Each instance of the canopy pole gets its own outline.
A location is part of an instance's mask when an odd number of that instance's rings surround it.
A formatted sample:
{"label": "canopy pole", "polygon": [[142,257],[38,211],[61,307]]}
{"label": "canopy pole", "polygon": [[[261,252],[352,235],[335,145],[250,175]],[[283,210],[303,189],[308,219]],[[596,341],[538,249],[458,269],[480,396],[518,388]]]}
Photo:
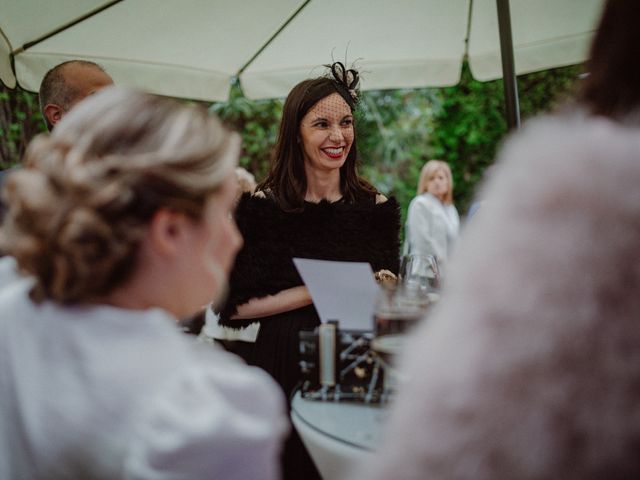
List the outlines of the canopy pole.
{"label": "canopy pole", "polygon": [[520,128],[520,116],[518,98],[518,91],[515,70],[510,11],[509,0],[496,0],[497,7],[501,54],[507,125],[510,130]]}

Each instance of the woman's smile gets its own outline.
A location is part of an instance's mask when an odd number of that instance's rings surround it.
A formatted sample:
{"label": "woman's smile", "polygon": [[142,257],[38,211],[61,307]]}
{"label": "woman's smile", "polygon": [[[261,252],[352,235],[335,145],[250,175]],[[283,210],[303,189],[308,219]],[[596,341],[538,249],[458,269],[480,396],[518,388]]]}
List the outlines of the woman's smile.
{"label": "woman's smile", "polygon": [[331,147],[321,148],[321,152],[322,150],[329,158],[334,159],[338,159],[342,158],[343,154],[344,154],[345,148],[344,146],[340,147]]}

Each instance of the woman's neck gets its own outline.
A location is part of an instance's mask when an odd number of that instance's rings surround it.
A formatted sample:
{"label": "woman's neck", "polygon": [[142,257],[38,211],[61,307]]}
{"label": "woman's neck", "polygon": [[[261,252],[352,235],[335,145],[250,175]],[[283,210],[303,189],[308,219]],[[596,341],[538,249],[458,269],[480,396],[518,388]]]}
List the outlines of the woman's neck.
{"label": "woman's neck", "polygon": [[147,288],[143,288],[139,282],[135,278],[134,272],[134,279],[127,280],[124,284],[117,287],[100,299],[101,303],[124,309],[133,310],[145,310],[157,306],[157,302],[154,298],[150,298]]}
{"label": "woman's neck", "polygon": [[307,183],[307,188],[305,194],[305,201],[314,202],[318,202],[322,200],[327,200],[331,202],[339,200],[342,196],[340,188],[340,171],[336,169],[328,172],[320,172],[305,168]]}
{"label": "woman's neck", "polygon": [[438,195],[430,192],[427,193],[429,193],[438,200],[444,205],[446,205],[446,194],[442,195]]}
{"label": "woman's neck", "polygon": [[[156,269],[156,265],[152,265],[147,262],[139,262],[138,266],[126,281],[112,290],[101,299],[101,303],[107,304],[116,307],[131,310],[144,310],[152,308],[161,308],[178,318],[183,316],[175,302],[176,297],[173,293],[169,284],[166,280],[168,276],[167,272]],[[141,251],[145,248],[143,244]]]}

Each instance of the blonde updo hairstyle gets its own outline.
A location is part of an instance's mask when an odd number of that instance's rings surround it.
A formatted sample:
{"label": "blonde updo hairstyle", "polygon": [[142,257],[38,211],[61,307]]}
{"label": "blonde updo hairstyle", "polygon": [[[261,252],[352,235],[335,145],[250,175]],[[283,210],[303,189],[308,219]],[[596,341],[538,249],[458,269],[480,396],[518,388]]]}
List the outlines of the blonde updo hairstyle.
{"label": "blonde updo hairstyle", "polygon": [[444,203],[448,205],[453,204],[453,181],[451,169],[446,162],[439,160],[429,160],[423,167],[421,171],[418,184],[417,195],[420,195],[428,191],[428,183],[440,170],[444,173],[449,183],[449,189],[445,198]]}
{"label": "blonde updo hairstyle", "polygon": [[0,245],[6,253],[15,256],[20,270],[35,277],[35,285],[31,293],[33,300],[51,299],[64,304],[95,302],[128,279],[136,267],[137,253],[148,224],[157,210],[163,208],[184,213],[196,221],[201,218],[207,198],[218,190],[223,181],[236,165],[239,143],[238,135],[228,131],[202,108],[185,106],[175,101],[118,87],[110,87],[83,101],[60,122],[51,134],[38,137],[30,144],[24,160],[25,168],[10,175],[2,195],[9,206],[0,240]]}

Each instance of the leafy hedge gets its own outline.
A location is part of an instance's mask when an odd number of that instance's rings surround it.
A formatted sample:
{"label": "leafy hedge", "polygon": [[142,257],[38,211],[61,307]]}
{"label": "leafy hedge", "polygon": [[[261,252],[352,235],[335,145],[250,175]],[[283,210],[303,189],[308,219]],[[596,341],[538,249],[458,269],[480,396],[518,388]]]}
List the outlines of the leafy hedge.
{"label": "leafy hedge", "polygon": [[[415,195],[420,170],[427,160],[437,158],[445,160],[450,164],[454,176],[456,205],[462,213],[466,212],[486,168],[493,163],[497,148],[507,131],[504,113],[503,81],[480,82],[473,79],[465,64],[460,84],[442,89],[389,90],[363,93],[356,120],[359,151],[362,160],[361,173],[385,193],[396,196],[403,209],[403,217],[410,201]],[[240,163],[255,173],[258,179],[264,178],[273,151],[282,105],[282,100],[252,102],[246,99],[236,87],[229,101],[212,105],[211,109],[243,134],[243,154]],[[574,66],[526,75],[518,78],[521,113],[523,120],[535,114],[553,109],[570,96],[582,67]]]}
{"label": "leafy hedge", "polygon": [[[476,82],[465,64],[459,85],[441,89],[390,90],[363,93],[356,121],[360,155],[362,159],[361,173],[385,193],[396,196],[405,211],[415,192],[420,169],[429,158],[445,159],[452,168],[455,185],[455,202],[462,214],[466,211],[486,168],[492,163],[499,144],[506,132],[502,81]],[[251,101],[246,99],[236,84],[228,101],[211,104],[210,109],[243,135],[243,148],[240,164],[255,174],[258,180],[263,179],[272,156],[282,109],[283,100]],[[0,166],[4,168],[18,162],[30,137],[46,128],[38,111],[36,95],[20,90],[10,91],[3,87],[0,91]],[[574,66],[526,75],[518,79],[522,119],[552,109],[572,92],[581,67]]]}
{"label": "leafy hedge", "polygon": [[[461,212],[465,211],[473,199],[473,195],[487,167],[492,164],[498,147],[507,132],[505,113],[503,84],[501,80],[483,83],[472,79],[468,66],[464,66],[460,85],[440,90],[441,103],[435,114],[434,122],[437,126],[430,139],[432,157],[447,160],[452,169],[455,187],[455,201]],[[569,99],[574,91],[578,77],[582,67],[574,66],[526,75],[518,78],[519,99],[522,121],[534,115],[551,110]]]}
{"label": "leafy hedge", "polygon": [[43,119],[39,111],[37,95],[20,89],[9,90],[0,81],[0,169],[5,169],[17,163],[22,156],[29,141],[38,133],[46,129]]}

